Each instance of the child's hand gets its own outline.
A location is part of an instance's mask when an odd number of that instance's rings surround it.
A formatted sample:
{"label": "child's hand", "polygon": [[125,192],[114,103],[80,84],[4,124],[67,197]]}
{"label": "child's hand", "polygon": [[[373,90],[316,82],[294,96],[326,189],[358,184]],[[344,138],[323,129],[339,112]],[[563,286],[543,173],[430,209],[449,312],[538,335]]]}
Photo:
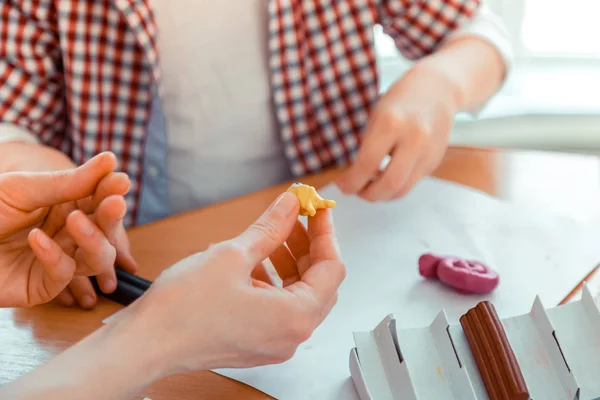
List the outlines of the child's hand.
{"label": "child's hand", "polygon": [[[123,196],[130,185],[126,175],[112,172],[117,164],[113,154],[101,154],[80,167],[53,172],[17,172],[0,174],[0,306],[25,307],[45,303],[70,290],[79,299],[91,298],[91,302],[79,301],[83,307],[91,307],[95,301],[95,293],[87,276],[97,276],[102,289],[112,291],[116,285],[114,265],[116,251],[114,243],[129,248],[121,222],[127,208]],[[108,280],[112,280],[113,288],[108,287]],[[87,291],[85,283],[91,286]]]}
{"label": "child's hand", "polygon": [[[345,194],[356,194],[369,201],[385,201],[402,197],[423,177],[434,171],[441,161],[447,148],[448,138],[459,103],[457,91],[446,77],[423,66],[417,65],[391,87],[374,108],[367,126],[362,144],[355,162],[336,182]],[[384,171],[380,171],[380,166],[388,155],[392,157]]]}

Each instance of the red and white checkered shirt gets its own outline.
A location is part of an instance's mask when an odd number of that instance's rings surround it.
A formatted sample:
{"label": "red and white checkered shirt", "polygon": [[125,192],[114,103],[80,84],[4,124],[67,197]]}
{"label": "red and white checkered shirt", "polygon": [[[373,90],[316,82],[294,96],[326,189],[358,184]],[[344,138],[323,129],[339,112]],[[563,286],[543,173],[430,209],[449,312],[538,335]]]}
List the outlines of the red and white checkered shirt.
{"label": "red and white checkered shirt", "polygon": [[[147,0],[107,0],[85,1],[61,0],[12,0],[0,2],[0,122],[13,124],[35,134],[42,143],[60,149],[71,156],[76,163],[82,163],[99,152],[109,150],[115,153],[120,161],[119,169],[129,174],[134,184],[128,198],[130,209],[127,224],[134,224],[140,197],[144,146],[154,86],[160,79],[156,40],[157,28]],[[416,59],[433,52],[446,36],[472,17],[481,0],[269,0],[269,44],[272,91],[286,156],[295,175],[313,173],[327,167],[347,164],[357,151],[361,134],[371,107],[377,99],[379,86],[374,43],[373,26],[381,24],[407,59]]]}

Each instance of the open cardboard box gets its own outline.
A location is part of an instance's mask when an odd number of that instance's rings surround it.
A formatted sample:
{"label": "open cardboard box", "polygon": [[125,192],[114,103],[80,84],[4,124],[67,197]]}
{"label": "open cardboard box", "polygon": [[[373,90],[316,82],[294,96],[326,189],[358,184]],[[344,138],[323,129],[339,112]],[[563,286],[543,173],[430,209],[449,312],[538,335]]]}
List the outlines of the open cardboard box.
{"label": "open cardboard box", "polygon": [[[361,400],[485,400],[489,398],[460,323],[451,325],[443,309],[430,326],[422,328],[398,330],[393,315],[388,315],[372,332],[354,332],[355,347],[350,351],[350,370],[352,378]],[[600,399],[600,312],[587,286],[583,287],[582,298],[578,301],[546,310],[537,297],[530,312],[524,315],[502,319],[506,335],[518,361],[532,400],[581,400]]]}

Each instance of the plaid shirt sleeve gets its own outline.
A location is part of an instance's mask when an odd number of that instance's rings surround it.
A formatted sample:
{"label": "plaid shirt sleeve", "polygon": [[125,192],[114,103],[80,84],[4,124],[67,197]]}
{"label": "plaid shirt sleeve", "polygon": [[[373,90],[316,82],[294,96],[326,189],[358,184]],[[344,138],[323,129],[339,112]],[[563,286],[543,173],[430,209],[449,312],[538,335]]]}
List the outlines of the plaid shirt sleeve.
{"label": "plaid shirt sleeve", "polygon": [[0,122],[5,128],[0,130],[0,135],[17,130],[32,132],[41,142],[67,151],[65,105],[63,93],[63,79],[59,41],[56,25],[56,11],[51,0],[13,0],[0,2]]}
{"label": "plaid shirt sleeve", "polygon": [[401,54],[408,59],[415,60],[432,53],[443,40],[465,22],[471,19],[482,0],[382,0],[380,12],[380,22],[385,32],[393,38]]}

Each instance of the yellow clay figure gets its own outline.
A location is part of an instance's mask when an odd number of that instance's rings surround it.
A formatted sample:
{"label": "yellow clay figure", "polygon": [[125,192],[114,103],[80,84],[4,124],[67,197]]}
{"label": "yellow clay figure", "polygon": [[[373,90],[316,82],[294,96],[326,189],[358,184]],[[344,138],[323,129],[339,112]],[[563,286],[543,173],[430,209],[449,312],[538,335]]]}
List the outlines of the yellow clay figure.
{"label": "yellow clay figure", "polygon": [[317,209],[334,208],[336,204],[334,200],[328,200],[324,199],[319,195],[314,187],[300,183],[295,183],[289,187],[287,191],[295,194],[299,200],[300,206],[300,215],[305,216],[315,216]]}

